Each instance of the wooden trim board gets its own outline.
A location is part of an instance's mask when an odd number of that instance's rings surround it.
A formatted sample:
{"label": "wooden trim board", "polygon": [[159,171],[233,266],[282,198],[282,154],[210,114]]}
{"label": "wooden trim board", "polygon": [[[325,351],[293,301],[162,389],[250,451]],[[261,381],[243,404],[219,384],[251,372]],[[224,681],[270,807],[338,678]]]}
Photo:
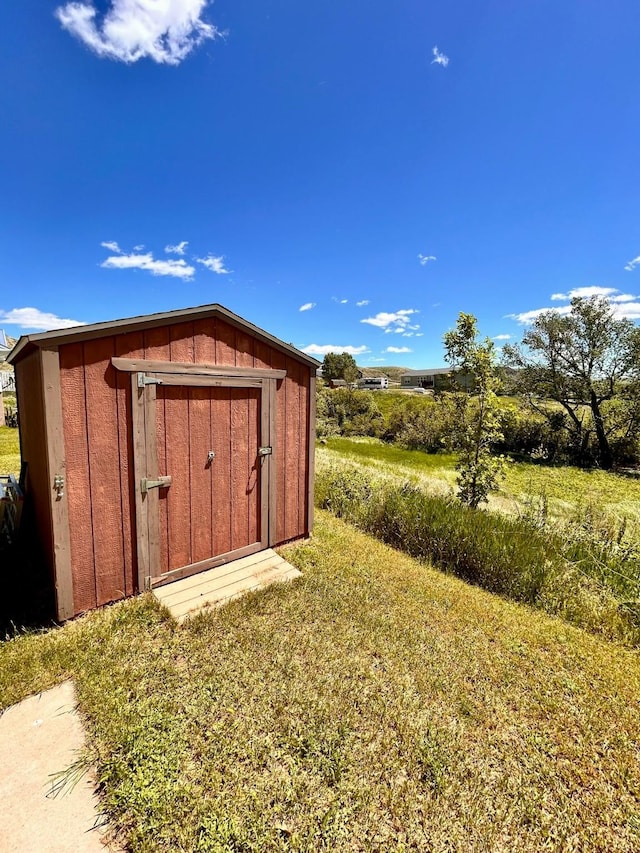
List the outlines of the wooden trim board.
{"label": "wooden trim board", "polygon": [[172,374],[176,373],[201,376],[205,376],[266,378],[283,379],[286,375],[286,370],[276,370],[265,368],[240,367],[207,363],[197,363],[112,357],[111,361],[115,369],[126,372],[163,373]]}
{"label": "wooden trim board", "polygon": [[[65,621],[74,615],[73,579],[71,561],[69,516],[66,494],[66,468],[62,406],[60,387],[60,365],[58,347],[43,347],[40,356],[46,447],[47,473],[49,488],[52,554],[57,616],[58,620]],[[62,476],[64,484],[60,496],[54,486],[55,476]]]}

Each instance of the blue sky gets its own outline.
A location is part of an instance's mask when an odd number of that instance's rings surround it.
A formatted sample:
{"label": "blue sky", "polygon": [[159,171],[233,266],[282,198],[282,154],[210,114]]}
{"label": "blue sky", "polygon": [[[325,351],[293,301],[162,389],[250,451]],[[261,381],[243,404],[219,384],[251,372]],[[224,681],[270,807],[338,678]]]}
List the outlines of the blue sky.
{"label": "blue sky", "polygon": [[321,359],[328,346],[353,351],[359,363],[429,367],[443,364],[442,336],[462,310],[477,315],[482,333],[500,341],[517,340],[536,309],[566,309],[571,294],[604,293],[620,315],[640,319],[640,128],[637,0],[555,0],[410,2],[251,0],[57,0],[8,0],[0,6],[0,26],[4,36],[0,98],[0,325],[9,335],[216,302]]}

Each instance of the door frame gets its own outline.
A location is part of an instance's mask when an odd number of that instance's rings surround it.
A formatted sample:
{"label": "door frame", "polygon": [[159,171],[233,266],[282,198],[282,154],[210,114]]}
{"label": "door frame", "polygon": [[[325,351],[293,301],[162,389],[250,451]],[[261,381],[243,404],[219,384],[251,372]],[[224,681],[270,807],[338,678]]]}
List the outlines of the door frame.
{"label": "door frame", "polygon": [[[264,368],[247,368],[199,363],[187,363],[113,357],[111,362],[116,369],[130,373],[131,390],[133,486],[135,498],[135,521],[139,592],[194,574],[270,547],[276,540],[277,479],[275,469],[277,457],[276,426],[276,396],[277,382],[285,378],[287,371]],[[260,457],[261,492],[260,497],[260,541],[226,553],[161,574],[156,574],[161,561],[158,488],[143,489],[143,479],[158,480],[158,466],[156,420],[156,389],[158,384],[195,387],[252,388],[260,391],[260,445],[271,447],[271,453]]]}

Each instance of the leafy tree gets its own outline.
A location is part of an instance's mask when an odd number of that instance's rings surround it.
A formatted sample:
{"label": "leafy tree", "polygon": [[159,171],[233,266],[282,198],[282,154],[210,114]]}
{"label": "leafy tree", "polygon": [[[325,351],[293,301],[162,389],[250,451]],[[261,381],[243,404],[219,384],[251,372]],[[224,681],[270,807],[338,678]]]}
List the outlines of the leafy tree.
{"label": "leafy tree", "polygon": [[456,396],[459,413],[459,429],[458,444],[460,452],[458,464],[458,496],[462,502],[474,508],[487,501],[489,492],[498,487],[498,482],[504,475],[502,457],[491,455],[491,445],[502,438],[499,423],[499,410],[497,398],[496,357],[494,343],[487,338],[482,341],[478,340],[477,320],[473,315],[460,312],[455,329],[444,334],[447,362],[454,368],[453,380],[461,389],[463,377],[473,376],[475,397],[472,401],[469,392],[459,391]]}
{"label": "leafy tree", "polygon": [[[541,313],[523,336],[522,345],[505,346],[504,351],[505,363],[516,369],[515,380],[517,390],[527,398],[531,406],[569,431],[580,460],[585,461],[588,456],[589,443],[594,431],[597,442],[597,460],[603,469],[612,469],[615,460],[610,438],[616,432],[637,429],[638,408],[633,404],[634,384],[640,376],[640,329],[629,320],[616,318],[611,305],[604,297],[595,296],[590,298],[573,298],[567,315],[551,311]],[[548,401],[553,401],[562,408],[565,417],[560,420],[558,406],[550,406]],[[624,400],[625,405],[608,405],[613,400]]]}
{"label": "leafy tree", "polygon": [[357,380],[359,372],[357,365],[353,356],[345,352],[341,354],[335,353],[327,353],[323,361],[322,370],[323,378],[328,382],[334,379],[343,379],[349,384],[353,383]]}

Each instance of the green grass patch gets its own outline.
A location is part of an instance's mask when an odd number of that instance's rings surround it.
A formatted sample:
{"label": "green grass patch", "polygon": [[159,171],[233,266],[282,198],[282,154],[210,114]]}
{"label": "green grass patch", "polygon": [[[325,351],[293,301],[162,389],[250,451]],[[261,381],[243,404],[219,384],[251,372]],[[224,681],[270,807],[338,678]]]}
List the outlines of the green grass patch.
{"label": "green grass patch", "polygon": [[[568,466],[552,466],[523,462],[509,461],[506,467],[506,476],[498,494],[490,498],[490,508],[517,514],[528,511],[533,503],[544,501],[551,516],[559,520],[565,520],[577,514],[582,515],[591,507],[597,508],[598,515],[607,514],[619,520],[628,519],[634,528],[640,527],[640,479],[597,470],[586,470]],[[455,488],[456,455],[441,453],[432,454],[417,450],[408,450],[371,438],[330,437],[325,440],[326,448],[343,458],[373,466],[381,472],[403,473],[416,476],[421,485],[438,493]]]}
{"label": "green grass patch", "polygon": [[9,474],[19,475],[20,471],[20,461],[19,434],[17,429],[8,427],[0,427],[0,474],[5,476]]}
{"label": "green grass patch", "polygon": [[441,574],[319,511],[313,541],[286,549],[285,556],[304,571],[300,582],[254,594],[177,629],[148,596],[96,612],[49,633],[19,637],[0,645],[0,696],[3,706],[69,675],[74,676],[107,814],[120,830],[122,844],[135,851],[326,851],[501,850],[537,853],[541,850],[634,851],[640,843],[638,742],[640,738],[640,663],[636,654]]}

